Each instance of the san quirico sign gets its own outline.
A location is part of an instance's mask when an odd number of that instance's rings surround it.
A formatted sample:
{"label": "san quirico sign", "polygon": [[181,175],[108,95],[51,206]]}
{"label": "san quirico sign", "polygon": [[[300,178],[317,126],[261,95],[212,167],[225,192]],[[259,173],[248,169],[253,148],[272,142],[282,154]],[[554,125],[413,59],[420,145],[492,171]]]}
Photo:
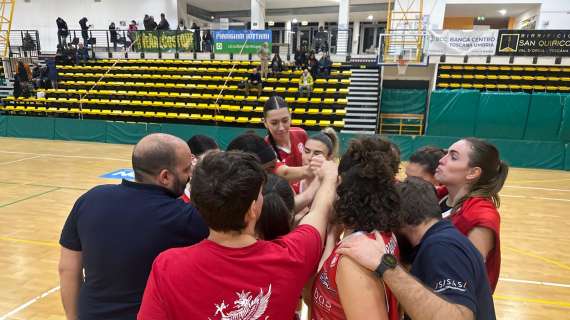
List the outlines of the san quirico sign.
{"label": "san quirico sign", "polygon": [[497,38],[498,30],[430,30],[429,45],[429,55],[458,55],[462,56],[467,55],[494,55],[497,43]]}
{"label": "san quirico sign", "polygon": [[499,30],[498,38],[499,40],[496,53],[498,55],[533,56],[570,56],[570,30]]}

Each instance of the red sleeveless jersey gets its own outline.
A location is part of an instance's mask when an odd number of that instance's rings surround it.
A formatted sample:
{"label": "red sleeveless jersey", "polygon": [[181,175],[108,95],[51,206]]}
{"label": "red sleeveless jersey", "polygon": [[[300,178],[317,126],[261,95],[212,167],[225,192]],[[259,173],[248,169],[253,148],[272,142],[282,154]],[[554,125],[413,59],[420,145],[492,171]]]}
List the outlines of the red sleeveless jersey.
{"label": "red sleeveless jersey", "polygon": [[[311,320],[319,320],[323,319],[332,320],[342,320],[346,319],[345,313],[341,304],[336,281],[336,275],[338,262],[341,255],[337,253],[338,245],[337,245],[315,277],[312,291],[311,316]],[[385,302],[389,320],[399,320],[400,318],[397,299],[385,284]],[[386,245],[386,251],[399,257],[399,249],[395,235],[390,232],[382,232],[381,234]],[[373,234],[369,232],[368,237],[374,238]]]}

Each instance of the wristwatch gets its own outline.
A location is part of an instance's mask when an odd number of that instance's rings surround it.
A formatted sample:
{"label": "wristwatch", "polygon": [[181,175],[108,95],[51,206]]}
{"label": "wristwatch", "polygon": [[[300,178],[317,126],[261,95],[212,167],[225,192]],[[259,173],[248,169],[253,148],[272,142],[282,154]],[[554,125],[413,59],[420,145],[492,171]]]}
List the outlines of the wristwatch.
{"label": "wristwatch", "polygon": [[397,258],[394,255],[390,254],[384,254],[382,257],[381,262],[374,271],[380,278],[383,277],[384,272],[389,269],[393,269],[397,266],[398,262]]}

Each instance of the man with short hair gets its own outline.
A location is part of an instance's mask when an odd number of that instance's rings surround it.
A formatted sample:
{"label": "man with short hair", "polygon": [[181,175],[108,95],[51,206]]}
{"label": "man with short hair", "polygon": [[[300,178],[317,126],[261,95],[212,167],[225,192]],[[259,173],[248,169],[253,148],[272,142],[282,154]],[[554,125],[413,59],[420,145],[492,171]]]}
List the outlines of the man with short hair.
{"label": "man with short hair", "polygon": [[309,212],[294,231],[273,241],[257,240],[255,226],[260,216],[263,203],[262,189],[267,176],[254,155],[238,151],[208,152],[196,167],[191,182],[193,202],[210,228],[210,237],[200,243],[191,247],[172,249],[163,253],[155,260],[146,288],[138,319],[293,319],[303,286],[316,271],[321,254],[329,216],[336,192],[337,166],[333,161],[324,161],[318,172],[321,185]]}
{"label": "man with short hair", "polygon": [[411,275],[400,266],[394,256],[386,253],[385,244],[379,235],[373,240],[363,235],[352,236],[344,240],[338,252],[350,257],[379,276],[395,295],[411,319],[475,319],[480,320],[495,319],[494,306],[483,258],[479,252],[468,239],[464,236],[447,220],[441,220],[441,213],[432,185],[419,178],[411,177],[397,186],[402,200],[402,218],[405,224],[399,231],[415,248],[412,257]]}
{"label": "man with short hair", "polygon": [[251,74],[249,74],[248,78],[245,84],[245,92],[248,97],[252,88],[256,89],[258,98],[260,96],[262,89],[262,79],[260,73],[259,73],[257,68],[253,68]]}
{"label": "man with short hair", "polygon": [[191,174],[191,153],[185,141],[167,134],[153,134],[145,137],[133,148],[132,161],[135,178],[134,182],[123,180],[121,184],[97,186],[82,195],[76,202],[63,228],[60,239],[61,249],[59,268],[62,302],[68,319],[134,319],[139,309],[144,289],[154,258],[166,249],[191,245],[200,241],[209,235],[207,227],[195,208],[177,199],[182,194]]}

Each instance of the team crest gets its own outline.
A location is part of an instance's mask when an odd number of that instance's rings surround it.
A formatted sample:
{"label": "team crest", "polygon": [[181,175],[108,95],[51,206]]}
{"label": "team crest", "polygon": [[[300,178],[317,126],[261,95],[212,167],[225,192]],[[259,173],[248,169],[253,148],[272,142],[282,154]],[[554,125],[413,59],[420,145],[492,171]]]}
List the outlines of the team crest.
{"label": "team crest", "polygon": [[234,301],[232,310],[226,311],[230,307],[223,300],[221,304],[215,304],[216,310],[213,318],[208,318],[211,320],[217,319],[218,320],[256,320],[260,319],[265,320],[269,319],[268,315],[262,318],[268,306],[271,293],[271,283],[266,294],[263,289],[260,289],[260,293],[255,297],[252,296],[251,292],[236,292],[238,298]]}

